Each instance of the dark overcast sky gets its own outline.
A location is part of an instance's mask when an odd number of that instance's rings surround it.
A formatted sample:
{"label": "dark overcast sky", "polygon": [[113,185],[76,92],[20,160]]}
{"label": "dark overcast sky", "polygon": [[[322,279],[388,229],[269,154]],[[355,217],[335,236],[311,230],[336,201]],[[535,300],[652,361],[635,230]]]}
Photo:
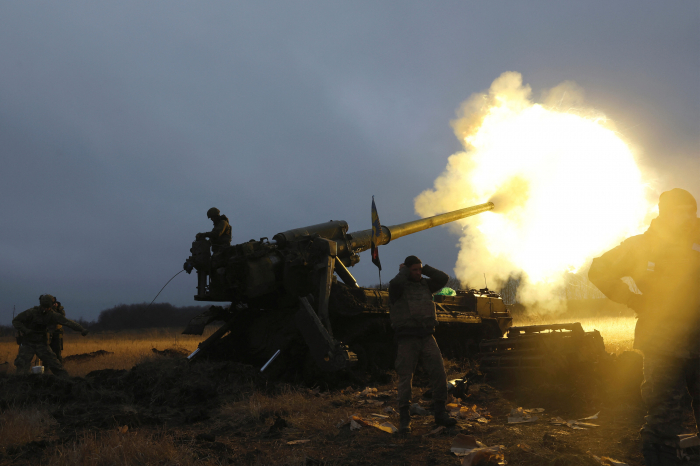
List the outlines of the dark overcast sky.
{"label": "dark overcast sky", "polygon": [[[211,228],[204,212],[215,205],[232,219],[234,243],[332,219],[348,220],[351,231],[370,228],[370,197],[374,194],[382,223],[389,225],[415,219],[413,198],[433,184],[451,154],[461,148],[449,124],[460,103],[508,70],[520,72],[536,94],[568,79],[585,90],[587,104],[607,114],[637,151],[660,189],[681,186],[700,196],[700,1],[651,2],[635,0],[610,2],[189,2],[0,2],[0,11],[0,293],[0,323],[9,324],[15,304],[18,312],[37,304],[39,293],[56,293],[72,317],[96,318],[99,311],[117,304],[149,301],[186,260],[195,233]],[[379,251],[388,281],[405,255],[416,254],[427,263],[452,273],[458,238],[441,228],[394,242]],[[195,276],[180,274],[157,299],[179,305],[194,304]],[[376,283],[376,270],[366,254],[352,271],[362,284]]]}

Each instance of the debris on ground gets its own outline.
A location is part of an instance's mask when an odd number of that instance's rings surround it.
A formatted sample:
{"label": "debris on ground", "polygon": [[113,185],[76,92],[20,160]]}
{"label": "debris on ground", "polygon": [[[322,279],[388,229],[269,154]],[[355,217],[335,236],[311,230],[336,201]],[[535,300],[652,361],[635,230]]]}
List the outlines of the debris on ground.
{"label": "debris on ground", "polygon": [[356,396],[360,397],[369,398],[376,397],[378,392],[379,391],[375,388],[367,387],[361,392]]}
{"label": "debris on ground", "polygon": [[380,422],[379,420],[365,419],[355,413],[345,420],[343,420],[336,425],[337,428],[341,428],[350,423],[350,430],[357,430],[364,426],[369,427],[373,427],[388,433],[397,433],[399,429],[389,422]]}
{"label": "debris on ground", "polygon": [[602,456],[604,457],[598,457],[594,455],[592,455],[594,459],[600,463],[601,465],[608,466],[628,466],[628,464],[608,457]]}
{"label": "debris on ground", "polygon": [[429,412],[418,404],[419,403],[413,403],[410,407],[410,413],[414,415],[423,416],[429,415]]}
{"label": "debris on ground", "polygon": [[110,355],[115,353],[103,350],[97,350],[97,351],[66,356],[63,358],[64,362],[82,362],[90,360],[95,358],[99,356]]}
{"label": "debris on ground", "polygon": [[356,405],[362,405],[379,407],[384,405],[383,401],[368,399],[364,400],[359,400],[359,401],[354,404]]}
{"label": "debris on ground", "polygon": [[558,416],[550,420],[550,423],[554,425],[565,425],[575,430],[586,430],[591,427],[598,427],[600,425],[586,422],[582,422],[588,420],[593,420],[597,419],[600,412],[594,414],[594,415],[576,420],[565,420]]}
{"label": "debris on ground", "polygon": [[591,416],[579,419],[577,420],[581,421],[588,420],[593,420],[598,419],[598,414],[599,416],[600,412],[597,412],[597,413]]}
{"label": "debris on ground", "polygon": [[294,445],[307,443],[311,441],[310,439],[303,439],[299,440],[289,441],[288,440],[287,445]]}
{"label": "debris on ground", "polygon": [[386,422],[381,423],[377,421],[372,420],[368,420],[355,415],[356,416],[352,416],[352,421],[362,426],[374,427],[385,432],[390,433],[395,433],[399,431],[392,423]]}
{"label": "debris on ground", "polygon": [[463,434],[458,434],[453,440],[450,451],[457,456],[462,456],[461,466],[473,466],[486,463],[504,465],[506,464],[504,457],[505,446],[501,445],[492,447],[488,447],[472,436]]}
{"label": "debris on ground", "polygon": [[487,446],[477,440],[476,440],[474,436],[463,434],[458,434],[455,438],[454,436],[452,443],[450,451],[457,456],[462,456],[466,454],[476,448],[483,448]]}
{"label": "debris on ground", "polygon": [[534,453],[534,448],[533,448],[527,444],[523,444],[525,443],[521,444],[517,444],[517,448],[527,453]]}
{"label": "debris on ground", "polygon": [[434,436],[436,436],[440,434],[446,430],[446,427],[444,426],[439,426],[437,428],[422,436],[424,438]]}
{"label": "debris on ground", "polygon": [[383,412],[393,415],[398,415],[398,414],[395,409],[391,406],[386,406],[383,410]]}
{"label": "debris on ground", "polygon": [[477,405],[467,406],[460,405],[457,410],[453,411],[459,418],[466,420],[474,420],[481,423],[488,423],[487,417],[490,417],[489,410],[482,408],[478,408]]}
{"label": "debris on ground", "polygon": [[539,418],[530,414],[533,412],[543,412],[545,409],[539,408],[533,410],[529,409],[524,409],[521,407],[517,408],[513,408],[510,413],[508,417],[508,423],[513,424],[528,423],[537,421]]}

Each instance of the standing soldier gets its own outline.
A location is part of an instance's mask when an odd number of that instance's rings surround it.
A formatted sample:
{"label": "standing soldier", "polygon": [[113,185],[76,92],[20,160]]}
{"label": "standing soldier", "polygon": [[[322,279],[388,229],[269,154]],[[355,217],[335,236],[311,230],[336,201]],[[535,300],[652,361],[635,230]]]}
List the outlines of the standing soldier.
{"label": "standing soldier", "polygon": [[84,337],[88,334],[87,330],[77,323],[52,310],[55,299],[52,295],[45,294],[40,297],[40,306],[31,308],[17,315],[11,322],[19,333],[17,340],[20,346],[17,357],[14,362],[17,374],[24,374],[28,372],[34,355],[38,356],[54,375],[67,378],[68,374],[49,346],[48,335],[49,329],[57,324],[63,325],[80,332]]}
{"label": "standing soldier", "polygon": [[[56,324],[52,331],[50,333],[50,348],[54,353],[61,364],[63,364],[62,352],[63,348],[63,340],[64,332],[62,324]],[[58,302],[54,296],[54,305],[52,309],[53,311],[58,313],[65,317],[66,313],[64,308],[59,301]]]}
{"label": "standing soldier", "polygon": [[[419,359],[429,375],[433,397],[435,422],[440,425],[451,426],[456,424],[456,420],[450,417],[446,411],[447,389],[447,382],[442,355],[433,335],[437,321],[432,294],[443,288],[449,279],[448,275],[427,265],[423,267],[420,260],[415,256],[408,256],[400,267],[399,273],[390,282],[389,289],[391,321],[398,343],[395,367],[399,378],[398,387],[398,398],[400,414],[400,432],[407,433],[411,431],[410,422],[410,407],[412,392],[412,377]],[[428,279],[422,278],[424,274]]]}
{"label": "standing soldier", "polygon": [[212,252],[215,254],[220,251],[222,247],[229,246],[232,240],[231,229],[228,219],[225,215],[221,215],[219,209],[212,207],[207,212],[207,217],[212,220],[214,227],[210,232],[200,233],[196,236],[199,238],[209,238],[212,244]]}
{"label": "standing soldier", "polygon": [[[668,442],[678,442],[678,435],[682,433],[684,394],[690,393],[697,427],[700,422],[700,293],[698,289],[700,282],[700,221],[697,217],[697,202],[689,192],[677,188],[660,194],[658,215],[644,234],[628,238],[617,247],[594,259],[588,277],[610,300],[625,304],[636,312],[638,319],[635,331],[634,348],[642,351],[644,356],[644,380],[641,390],[647,409],[644,425],[641,430],[643,454],[647,465],[661,465],[674,464],[674,460],[668,457]],[[632,292],[622,277],[632,277],[640,293]]]}

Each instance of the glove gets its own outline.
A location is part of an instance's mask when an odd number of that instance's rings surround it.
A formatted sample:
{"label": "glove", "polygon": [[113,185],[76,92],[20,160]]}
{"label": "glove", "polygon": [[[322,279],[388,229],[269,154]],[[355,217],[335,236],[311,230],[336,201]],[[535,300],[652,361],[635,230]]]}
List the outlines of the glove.
{"label": "glove", "polygon": [[81,333],[82,336],[87,336],[89,332],[87,329],[84,329]]}

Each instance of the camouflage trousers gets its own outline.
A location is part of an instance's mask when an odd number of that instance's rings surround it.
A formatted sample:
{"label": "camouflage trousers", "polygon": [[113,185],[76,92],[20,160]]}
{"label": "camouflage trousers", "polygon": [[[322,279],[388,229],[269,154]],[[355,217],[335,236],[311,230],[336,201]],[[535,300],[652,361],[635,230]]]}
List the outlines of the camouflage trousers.
{"label": "camouflage trousers", "polygon": [[63,348],[63,332],[54,332],[51,336],[50,347],[52,351],[56,356],[59,362],[63,364],[62,352]]}
{"label": "camouflage trousers", "polygon": [[395,367],[399,378],[398,385],[398,403],[400,408],[409,406],[411,402],[413,374],[420,359],[429,376],[433,399],[437,403],[444,403],[447,399],[447,381],[441,352],[433,336],[429,335],[425,337],[402,337],[398,339],[397,357]]}
{"label": "camouflage trousers", "polygon": [[687,432],[683,430],[684,412],[685,407],[683,401],[686,393],[690,394],[696,425],[700,425],[700,358],[682,358],[653,355],[644,355],[644,381],[641,387],[641,394],[647,408],[644,425],[641,430],[642,438],[653,442],[662,439],[668,439]]}
{"label": "camouflage trousers", "polygon": [[68,377],[68,373],[64,368],[50,348],[48,344],[22,343],[19,348],[18,354],[14,362],[17,374],[25,374],[29,372],[31,363],[34,355],[38,356],[46,367],[55,375],[63,377]]}

